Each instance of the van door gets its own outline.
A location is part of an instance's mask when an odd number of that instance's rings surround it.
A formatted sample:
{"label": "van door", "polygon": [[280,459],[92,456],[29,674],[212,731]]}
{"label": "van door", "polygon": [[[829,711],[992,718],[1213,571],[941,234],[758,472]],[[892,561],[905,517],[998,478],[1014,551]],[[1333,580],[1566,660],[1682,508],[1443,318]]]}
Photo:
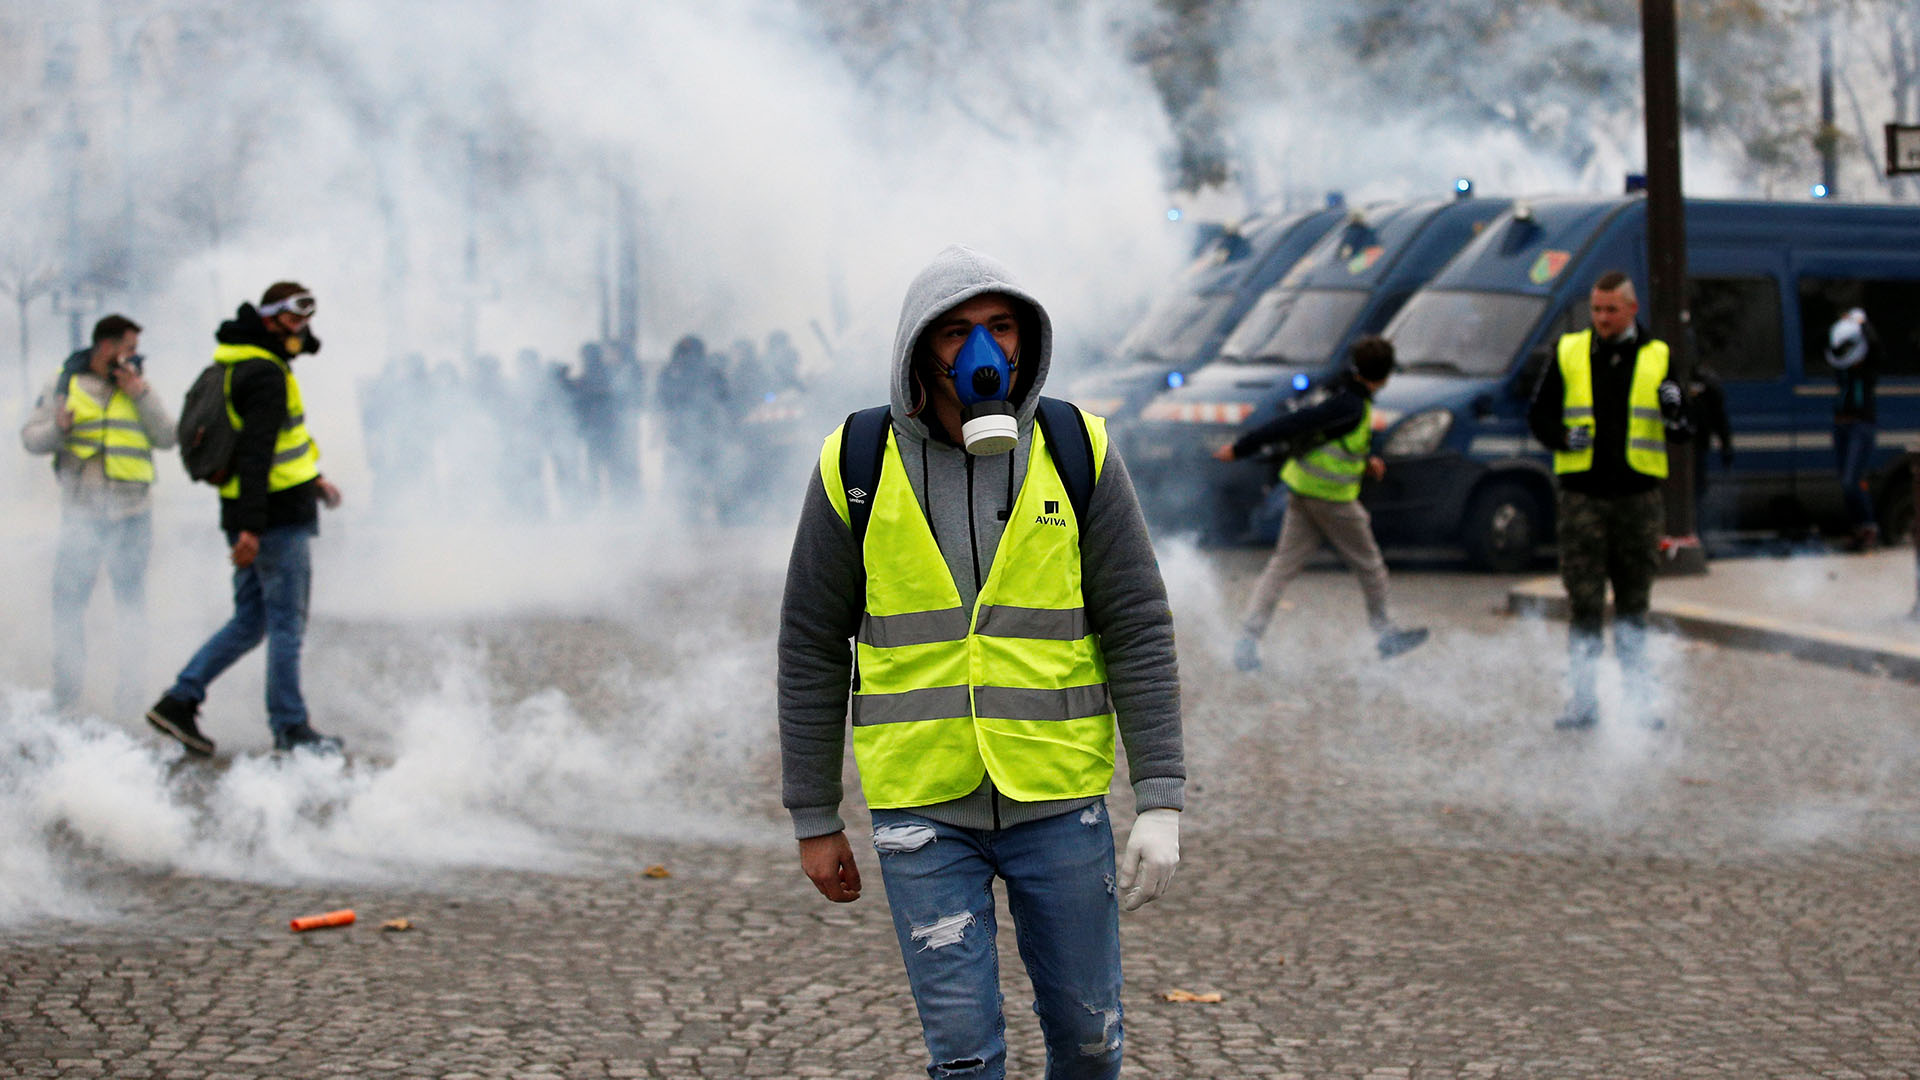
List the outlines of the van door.
{"label": "van door", "polygon": [[[1689,250],[1688,305],[1696,375],[1688,389],[1698,428],[1688,452],[1694,453],[1697,525],[1702,534],[1793,528],[1804,516],[1797,503],[1795,486],[1803,403],[1796,397],[1787,359],[1784,290],[1786,279],[1783,255],[1776,251],[1698,247]],[[1730,438],[1733,455],[1725,453],[1725,438]],[[1724,408],[1713,408],[1716,390]]]}
{"label": "van door", "polygon": [[1797,342],[1802,372],[1795,389],[1805,407],[1803,469],[1800,475],[1801,497],[1828,531],[1843,531],[1847,525],[1831,437],[1838,392],[1833,370],[1824,360],[1830,328],[1839,316],[1855,306],[1864,310],[1879,345],[1869,362],[1877,368],[1876,449],[1870,460],[1869,476],[1877,512],[1885,509],[1902,481],[1896,474],[1904,453],[1920,439],[1920,253],[1818,251],[1796,256],[1800,330]]}

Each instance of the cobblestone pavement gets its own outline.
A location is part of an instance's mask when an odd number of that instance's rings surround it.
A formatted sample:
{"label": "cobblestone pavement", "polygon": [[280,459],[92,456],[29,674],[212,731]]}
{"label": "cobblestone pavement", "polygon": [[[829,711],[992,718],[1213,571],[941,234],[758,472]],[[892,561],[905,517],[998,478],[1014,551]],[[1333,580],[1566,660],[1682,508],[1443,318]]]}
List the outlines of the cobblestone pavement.
{"label": "cobblestone pavement", "polygon": [[[1226,665],[1232,614],[1218,600],[1243,595],[1258,554],[1166,557],[1181,622],[1192,783],[1181,870],[1167,899],[1125,918],[1127,1075],[1147,1077],[1907,1077],[1920,1068],[1920,687],[1761,654],[1660,640],[1668,730],[1554,733],[1564,630],[1499,614],[1509,580],[1441,571],[1396,574],[1397,614],[1436,627],[1433,643],[1386,666],[1370,663],[1357,589],[1344,573],[1309,573],[1266,641],[1267,670],[1241,678]],[[902,1078],[922,1075],[923,1053],[870,850],[861,847],[870,895],[852,906],[826,904],[798,873],[778,810],[768,682],[776,567],[719,596],[653,588],[645,617],[523,620],[442,628],[337,622],[315,627],[315,709],[354,739],[374,780],[299,812],[323,821],[333,860],[300,860],[265,843],[144,861],[80,808],[41,830],[61,887],[95,909],[87,918],[24,917],[0,934],[0,1075],[145,1077],[510,1076]],[[445,771],[474,766],[470,749],[410,745],[407,725],[352,722],[403,701],[411,685],[443,712],[472,708],[495,738],[606,736],[588,748],[631,772],[635,802],[621,803],[586,766],[521,760],[553,788],[491,786],[460,808],[498,847],[347,859],[342,833],[394,776],[440,754]],[[1009,933],[1002,936],[1012,1076],[1041,1075],[1037,1028]],[[618,733],[704,713],[667,704],[705,686],[738,718],[704,720],[721,734],[629,740]],[[239,791],[172,772],[202,829],[234,826],[214,805]],[[753,653],[689,672],[682,661],[729,636],[692,627],[732,627]],[[354,927],[291,935],[286,917],[347,906],[360,912]],[[1223,994],[1217,1005],[1162,1000],[1172,988]],[[530,828],[552,861],[524,856]],[[369,835],[406,835],[404,814]]]}

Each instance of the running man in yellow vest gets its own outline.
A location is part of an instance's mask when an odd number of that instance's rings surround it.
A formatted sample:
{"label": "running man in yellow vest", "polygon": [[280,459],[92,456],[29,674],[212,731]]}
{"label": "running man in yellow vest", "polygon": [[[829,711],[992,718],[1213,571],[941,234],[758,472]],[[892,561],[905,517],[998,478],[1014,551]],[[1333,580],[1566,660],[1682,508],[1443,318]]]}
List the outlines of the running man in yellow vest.
{"label": "running man in yellow vest", "polygon": [[146,714],[150,724],[198,756],[211,755],[215,744],[198,728],[198,712],[212,681],[264,639],[267,644],[266,705],[275,751],[339,752],[342,741],[312,728],[300,686],[300,663],[311,581],[310,538],[318,533],[318,503],[333,509],[342,501],[339,490],[319,473],[319,449],[308,432],[302,393],[290,366],[296,358],[316,353],[321,345],[309,326],[317,306],[311,293],[295,282],[279,282],[266,289],[258,307],[247,303],[216,332],[215,362],[228,366],[228,412],[238,434],[229,478],[221,488],[221,518],[233,567],[234,616],[194,654],[169,690]]}
{"label": "running man in yellow vest", "polygon": [[1639,305],[1631,278],[1615,270],[1600,276],[1590,294],[1591,329],[1562,335],[1556,346],[1556,362],[1546,366],[1529,410],[1529,425],[1536,438],[1553,452],[1559,486],[1557,534],[1561,572],[1570,603],[1570,698],[1555,726],[1564,729],[1586,729],[1598,722],[1596,667],[1602,649],[1608,584],[1613,585],[1615,649],[1630,719],[1649,728],[1663,726],[1652,710],[1652,677],[1644,661],[1647,616],[1664,520],[1663,483],[1668,474],[1667,441],[1684,441],[1690,434],[1680,386],[1668,376],[1668,347],[1635,322]]}
{"label": "running man in yellow vest", "polygon": [[1331,394],[1317,404],[1286,413],[1217,449],[1214,458],[1229,463],[1277,444],[1294,446],[1279,474],[1290,495],[1277,545],[1250,595],[1234,657],[1238,669],[1252,672],[1262,667],[1257,647],[1285,590],[1323,545],[1329,543],[1358,576],[1379,655],[1385,660],[1419,646],[1429,635],[1427,628],[1397,628],[1388,616],[1388,576],[1386,564],[1372,533],[1370,517],[1358,500],[1364,476],[1377,480],[1386,473],[1383,459],[1370,454],[1374,394],[1386,385],[1396,364],[1392,345],[1383,338],[1371,335],[1355,340],[1349,351],[1350,369],[1330,386]]}
{"label": "running man in yellow vest", "polygon": [[144,377],[138,345],[141,326],[117,313],[103,318],[93,327],[91,348],[72,354],[39,399],[21,434],[27,451],[52,455],[63,508],[53,581],[53,697],[56,708],[67,710],[76,705],[84,678],[84,615],[102,564],[106,568],[116,603],[116,710],[135,709],[145,673],[145,580],[151,548],[151,487],[155,477],[153,451],[175,445],[175,420]]}
{"label": "running man in yellow vest", "polygon": [[[1123,1053],[1118,916],[1162,894],[1176,865],[1185,776],[1171,609],[1125,466],[1107,441],[1103,419],[1039,397],[1049,369],[1052,333],[1047,311],[994,260],[958,245],[943,250],[909,287],[893,348],[890,413],[860,413],[829,437],[808,487],[789,567],[778,648],[783,798],[795,825],[803,871],[830,901],[857,901],[862,882],[839,810],[847,719],[892,915],[935,1076],[1003,1077],[1006,1073],[992,880],[1003,878],[1047,1047],[1049,1078],[1116,1077]],[[1117,868],[1106,798],[1113,776],[1116,728],[1125,745],[1137,817]],[[877,461],[877,482],[853,479],[859,461]]]}

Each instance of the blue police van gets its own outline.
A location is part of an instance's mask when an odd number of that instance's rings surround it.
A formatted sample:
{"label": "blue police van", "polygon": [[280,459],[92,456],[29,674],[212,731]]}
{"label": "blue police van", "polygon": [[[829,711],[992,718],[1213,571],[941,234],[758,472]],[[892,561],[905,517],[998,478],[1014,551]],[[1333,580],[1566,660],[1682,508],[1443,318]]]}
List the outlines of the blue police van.
{"label": "blue police van", "polygon": [[[1692,357],[1722,385],[1734,451],[1730,466],[1707,454],[1701,518],[1707,530],[1838,529],[1843,513],[1832,440],[1835,379],[1824,359],[1830,325],[1846,310],[1862,307],[1880,336],[1878,449],[1871,462],[1871,487],[1886,540],[1901,537],[1913,528],[1910,448],[1920,427],[1920,207],[1689,199],[1685,211]],[[1482,566],[1511,570],[1528,564],[1553,533],[1551,455],[1528,433],[1526,415],[1532,391],[1561,334],[1587,327],[1591,284],[1608,269],[1632,276],[1647,320],[1646,202],[1639,196],[1541,199],[1517,202],[1402,308],[1385,332],[1396,346],[1401,369],[1377,400],[1375,449],[1389,462],[1386,478],[1362,491],[1383,541],[1459,544]]]}
{"label": "blue police van", "polygon": [[1385,203],[1352,212],[1256,301],[1223,344],[1217,360],[1156,397],[1145,409],[1124,447],[1148,517],[1163,529],[1194,530],[1215,541],[1271,538],[1279,518],[1266,497],[1275,471],[1270,463],[1247,462],[1221,466],[1207,455],[1248,423],[1261,423],[1298,404],[1298,393],[1343,367],[1345,353],[1354,338],[1381,330],[1417,290],[1510,205],[1510,200],[1464,198]]}
{"label": "blue police van", "polygon": [[1107,419],[1115,437],[1124,440],[1124,430],[1145,403],[1169,385],[1179,385],[1191,371],[1213,360],[1225,338],[1256,300],[1341,220],[1345,213],[1337,208],[1314,211],[1258,214],[1237,227],[1224,229],[1206,242],[1184,272],[1177,288],[1164,295],[1120,342],[1116,365],[1096,370],[1068,382],[1066,396]]}

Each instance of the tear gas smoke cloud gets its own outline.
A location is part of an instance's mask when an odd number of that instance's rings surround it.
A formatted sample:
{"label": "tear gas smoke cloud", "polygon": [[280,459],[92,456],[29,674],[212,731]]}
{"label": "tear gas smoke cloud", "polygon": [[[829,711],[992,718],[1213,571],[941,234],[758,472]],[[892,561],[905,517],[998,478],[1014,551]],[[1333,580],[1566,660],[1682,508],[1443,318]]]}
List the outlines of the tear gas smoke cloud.
{"label": "tear gas smoke cloud", "polygon": [[[58,509],[44,463],[16,454],[0,471],[0,921],[104,912],[74,869],[88,858],[254,880],[378,876],[414,867],[551,864],[570,857],[561,827],[661,833],[736,828],[742,840],[783,836],[771,792],[773,598],[800,479],[829,422],[882,394],[886,354],[904,282],[936,249],[958,240],[1001,255],[1051,307],[1063,370],[1085,350],[1113,343],[1180,259],[1186,238],[1163,225],[1168,121],[1126,43],[1161,14],[1147,1],[873,8],[883,28],[798,0],[716,4],[583,0],[556,7],[356,0],[259,11],[234,5],[25,1],[0,14],[0,62],[37,75],[1,87],[2,283],[37,272],[98,277],[86,317],[117,308],[142,321],[151,379],[174,402],[205,359],[211,328],[273,279],[296,277],[318,293],[325,352],[299,365],[313,429],[349,499],[318,545],[309,700],[367,759],[349,769],[248,760],[189,784],[136,721],[54,721],[34,693],[48,670],[47,589]],[[387,500],[362,421],[386,363],[417,351],[429,371],[473,351],[572,363],[578,343],[599,337],[605,283],[618,261],[621,186],[632,191],[637,229],[639,352],[651,364],[688,331],[717,344],[783,327],[802,349],[814,401],[795,441],[747,461],[735,486],[765,499],[764,527],[720,537],[675,515],[654,419],[642,420],[643,496],[623,506],[563,505],[555,471],[549,521],[493,500],[488,483],[526,451],[515,430],[552,444],[573,434],[570,414],[535,410],[491,428],[451,396],[397,395],[412,420],[453,418]],[[1457,172],[1475,172],[1485,189],[1615,188],[1614,163],[1548,160],[1520,137],[1430,130],[1416,108],[1383,119],[1363,80],[1317,62],[1314,19],[1266,5],[1249,24],[1284,62],[1277,94],[1251,96],[1237,117],[1263,197],[1347,189],[1358,199],[1440,191]],[[213,525],[213,497],[161,464],[145,676],[154,691],[228,609],[224,545]],[[1166,556],[1187,647],[1224,650],[1219,583],[1194,551],[1175,546]],[[225,745],[258,748],[259,659],[249,658],[216,687],[209,725]],[[1548,647],[1530,640],[1463,644],[1455,696],[1506,674],[1504,653]],[[43,296],[30,309],[36,388],[65,354],[65,318]],[[90,628],[96,689],[112,651],[103,586]],[[25,406],[13,368],[0,381],[0,419],[17,429]],[[1205,724],[1269,724],[1269,707],[1232,702]],[[536,398],[517,366],[503,362],[516,401]],[[1632,778],[1597,796],[1601,811],[1624,803]],[[18,334],[13,307],[0,305],[0,341]],[[1517,779],[1516,806],[1541,790]]]}

